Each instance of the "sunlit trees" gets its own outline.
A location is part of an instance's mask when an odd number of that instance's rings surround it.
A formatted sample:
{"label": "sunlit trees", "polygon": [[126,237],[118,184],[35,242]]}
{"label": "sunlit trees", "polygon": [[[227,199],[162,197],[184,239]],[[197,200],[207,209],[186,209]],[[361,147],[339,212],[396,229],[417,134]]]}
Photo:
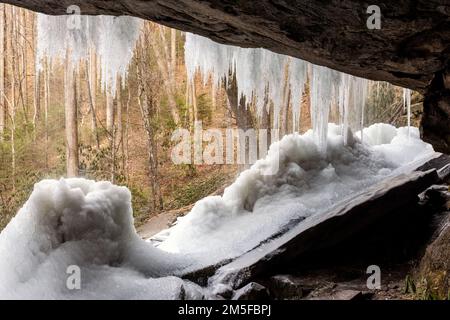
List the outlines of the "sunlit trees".
{"label": "sunlit trees", "polygon": [[75,77],[75,70],[69,58],[70,52],[67,52],[65,67],[64,97],[65,119],[66,141],[66,156],[67,166],[66,168],[68,177],[74,177],[78,176],[79,164],[78,135],[78,112],[77,97]]}

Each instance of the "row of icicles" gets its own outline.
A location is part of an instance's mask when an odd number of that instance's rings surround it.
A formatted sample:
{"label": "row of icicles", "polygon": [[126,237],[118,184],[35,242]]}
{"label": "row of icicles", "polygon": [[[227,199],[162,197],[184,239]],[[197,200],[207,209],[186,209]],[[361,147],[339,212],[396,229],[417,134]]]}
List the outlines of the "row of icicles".
{"label": "row of icicles", "polygon": [[[239,96],[244,96],[255,101],[258,116],[263,114],[264,100],[267,93],[274,106],[274,126],[278,125],[281,106],[287,102],[282,85],[287,80],[292,107],[293,131],[298,132],[302,100],[306,81],[310,80],[309,93],[311,100],[311,114],[312,126],[318,144],[322,150],[326,150],[326,140],[330,109],[332,105],[338,106],[340,121],[342,132],[346,142],[349,128],[362,131],[364,124],[364,111],[369,85],[369,80],[353,76],[287,56],[275,53],[261,48],[251,49],[219,44],[209,39],[186,32],[185,61],[189,81],[194,81],[196,72],[202,73],[205,84],[212,75],[213,86],[219,86],[222,79],[227,77],[231,68],[236,77]],[[73,65],[89,57],[90,52],[94,50],[98,54],[101,73],[102,88],[114,94],[118,86],[116,82],[119,76],[124,80],[126,76],[143,21],[135,17],[85,16],[50,16],[38,14],[37,25],[38,35],[37,58],[37,70],[45,58],[52,59],[69,59]],[[404,88],[403,95],[404,104],[408,114],[408,127],[410,123],[411,91]]]}
{"label": "row of icicles", "polygon": [[[371,85],[369,80],[343,73],[298,59],[275,53],[261,48],[251,49],[219,44],[207,38],[189,33],[186,36],[185,52],[188,80],[193,81],[197,72],[201,74],[205,84],[211,76],[213,86],[221,86],[221,80],[228,77],[230,73],[235,75],[238,87],[238,96],[247,97],[247,101],[255,101],[257,112],[260,116],[267,106],[263,101],[267,93],[274,106],[274,124],[277,128],[281,106],[286,104],[286,98],[283,94],[282,84],[287,81],[290,89],[290,100],[292,104],[293,131],[298,132],[299,128],[302,99],[306,83],[309,78],[309,90],[312,127],[318,144],[321,149],[325,151],[330,110],[333,105],[338,107],[340,123],[345,142],[350,128],[356,131],[361,131],[361,140],[363,139],[364,117],[364,109]],[[408,111],[408,128],[410,125],[411,91],[403,88],[403,96],[404,106]]]}

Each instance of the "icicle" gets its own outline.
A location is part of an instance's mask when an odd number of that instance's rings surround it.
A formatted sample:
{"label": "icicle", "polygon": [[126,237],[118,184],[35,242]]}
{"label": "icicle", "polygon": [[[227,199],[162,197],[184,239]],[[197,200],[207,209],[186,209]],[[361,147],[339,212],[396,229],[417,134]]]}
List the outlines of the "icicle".
{"label": "icicle", "polygon": [[364,141],[364,125],[365,117],[364,119],[365,105],[365,98],[363,102],[361,105],[361,116],[360,131],[361,133],[360,138],[362,144]]}
{"label": "icicle", "polygon": [[405,111],[406,103],[406,90],[407,89],[403,88],[402,93],[403,109],[403,111]]}
{"label": "icicle", "polygon": [[411,116],[411,90],[407,88],[404,88],[403,91],[403,103],[404,111],[406,107],[407,113],[407,119],[408,135],[408,139],[410,136]]}
{"label": "icicle", "polygon": [[206,84],[210,73],[214,85],[219,86],[222,79],[227,78],[231,67],[234,69],[238,88],[238,96],[245,96],[250,100],[253,95],[258,114],[262,114],[266,89],[268,88],[270,98],[278,111],[283,101],[283,94],[280,87],[284,80],[285,65],[290,64],[289,85],[292,89],[293,112],[299,115],[300,105],[306,79],[307,62],[261,49],[249,49],[219,44],[209,39],[194,34],[186,33],[185,58],[188,78],[191,82],[197,71],[203,75],[203,80]]}
{"label": "icicle", "polygon": [[[120,17],[104,16],[49,16],[38,13],[37,20],[37,29],[38,37],[37,46],[36,67],[39,71],[41,62],[45,57],[64,60],[66,51],[70,49],[69,63],[76,65],[82,60],[87,59],[91,48],[95,50],[99,56],[101,74],[102,89],[115,93],[118,85],[117,81],[118,77],[125,81],[128,65],[132,58],[134,45],[138,37],[142,21],[137,18],[125,16]],[[73,19],[78,19],[75,25]]]}
{"label": "icicle", "polygon": [[338,86],[340,82],[340,73],[324,67],[310,64],[310,86],[311,108],[312,127],[320,150],[324,152],[326,151],[326,143],[328,127],[329,112],[333,99],[334,93],[339,91]]}
{"label": "icicle", "polygon": [[296,132],[300,130],[299,118],[301,113],[301,109],[302,99],[304,93],[304,89],[307,77],[307,64],[301,60],[291,58],[290,67],[290,75],[289,82],[291,90],[292,111],[293,123],[293,131]]}
{"label": "icicle", "polygon": [[341,122],[341,133],[344,138],[344,142],[347,143],[348,139],[348,131],[349,125],[348,121],[349,105],[350,87],[349,85],[350,75],[346,74],[341,74],[341,85],[339,88],[339,106]]}
{"label": "icicle", "polygon": [[188,33],[186,35],[185,56],[188,78],[191,82],[197,71],[203,75],[205,84],[211,71],[214,85],[220,85],[220,80],[228,77],[231,65],[234,69],[238,87],[238,95],[246,97],[255,101],[258,115],[262,114],[265,94],[267,88],[268,95],[274,106],[274,114],[273,123],[277,126],[279,119],[279,113],[284,100],[282,86],[285,80],[285,72],[287,66],[289,74],[288,83],[290,90],[292,105],[293,129],[297,131],[297,122],[300,115],[302,99],[307,76],[310,80],[311,114],[313,131],[319,147],[322,151],[326,151],[326,141],[330,108],[333,103],[338,103],[343,134],[346,142],[349,128],[360,130],[364,109],[364,105],[367,94],[368,80],[341,73],[325,67],[310,64],[302,60],[278,54],[262,49],[256,49],[242,48],[219,44],[206,38]]}
{"label": "icicle", "polygon": [[377,99],[378,99],[380,92],[380,87],[381,83],[379,80],[376,85],[377,85],[376,88],[376,95]]}

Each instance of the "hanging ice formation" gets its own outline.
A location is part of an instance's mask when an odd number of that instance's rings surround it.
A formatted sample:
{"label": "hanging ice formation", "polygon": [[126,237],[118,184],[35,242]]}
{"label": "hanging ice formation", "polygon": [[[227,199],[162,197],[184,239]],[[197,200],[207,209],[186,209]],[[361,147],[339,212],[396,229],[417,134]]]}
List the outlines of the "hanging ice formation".
{"label": "hanging ice formation", "polygon": [[92,49],[99,57],[99,66],[101,73],[102,88],[114,94],[117,86],[117,78],[125,79],[129,63],[133,55],[134,45],[138,37],[142,21],[137,18],[126,16],[117,17],[107,16],[85,16],[81,15],[59,16],[50,16],[38,13],[37,20],[37,54],[36,59],[38,71],[47,56],[50,60],[57,59],[69,59],[69,63],[75,66],[83,59],[87,59]]}
{"label": "hanging ice formation", "polygon": [[407,114],[407,120],[408,134],[408,138],[410,135],[411,117],[411,90],[406,88],[404,88],[403,91],[403,105],[404,111],[406,108]]}
{"label": "hanging ice formation", "polygon": [[360,131],[363,125],[363,112],[367,94],[368,80],[335,71],[325,67],[314,65],[302,60],[279,54],[263,49],[251,49],[219,44],[209,39],[194,34],[186,33],[185,58],[187,69],[188,78],[191,82],[197,72],[201,72],[205,83],[212,77],[213,84],[218,87],[220,80],[228,76],[230,69],[235,72],[238,88],[238,95],[253,98],[259,115],[261,115],[265,105],[264,100],[267,88],[269,97],[272,101],[274,106],[274,124],[277,125],[280,108],[285,101],[281,89],[286,78],[290,89],[294,131],[298,131],[300,111],[306,80],[310,78],[310,89],[312,125],[319,146],[326,148],[325,144],[327,133],[329,112],[332,105],[338,106],[343,135],[347,136],[349,126]]}

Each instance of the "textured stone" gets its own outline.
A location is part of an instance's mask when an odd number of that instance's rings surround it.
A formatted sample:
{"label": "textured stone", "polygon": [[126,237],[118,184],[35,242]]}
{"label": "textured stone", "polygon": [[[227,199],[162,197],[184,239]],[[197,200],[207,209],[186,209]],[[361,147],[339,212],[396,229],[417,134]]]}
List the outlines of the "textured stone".
{"label": "textured stone", "polygon": [[251,282],[242,288],[235,291],[235,292],[232,299],[235,300],[265,300],[269,298],[269,295],[267,289],[263,286],[257,283],[253,282]]}
{"label": "textured stone", "polygon": [[437,73],[431,84],[427,90],[424,101],[424,108],[421,126],[422,136],[424,140],[432,144],[435,150],[444,153],[450,154],[450,73],[450,68],[445,71]]}
{"label": "textured stone", "polygon": [[341,291],[336,291],[331,294],[331,295],[315,297],[308,300],[358,300],[363,299],[363,295],[361,291],[353,290],[339,290]]}
{"label": "textured stone", "polygon": [[275,299],[286,300],[284,299],[297,300],[303,298],[305,295],[304,285],[301,280],[302,279],[289,275],[276,275],[269,278],[268,288],[270,292],[271,297]]}
{"label": "textured stone", "polygon": [[[435,298],[446,299],[449,297],[450,291],[450,212],[447,212],[439,226],[433,241],[427,246],[424,256],[421,261],[419,271],[418,283],[419,289],[424,290],[425,298],[428,298],[427,294],[432,294]],[[450,194],[448,191],[445,196],[450,199]]]}
{"label": "textured stone", "polygon": [[408,175],[402,175],[383,181],[351,199],[346,203],[335,207],[325,214],[311,217],[307,223],[303,223],[293,228],[278,238],[268,241],[261,247],[250,251],[231,262],[219,268],[216,273],[215,282],[226,284],[234,288],[238,288],[259,276],[263,275],[268,270],[272,270],[281,265],[286,265],[299,258],[313,252],[318,252],[326,248],[330,249],[347,240],[353,235],[365,231],[384,217],[398,215],[411,205],[417,202],[417,195],[438,181],[437,172],[431,170],[427,172],[415,172]]}

